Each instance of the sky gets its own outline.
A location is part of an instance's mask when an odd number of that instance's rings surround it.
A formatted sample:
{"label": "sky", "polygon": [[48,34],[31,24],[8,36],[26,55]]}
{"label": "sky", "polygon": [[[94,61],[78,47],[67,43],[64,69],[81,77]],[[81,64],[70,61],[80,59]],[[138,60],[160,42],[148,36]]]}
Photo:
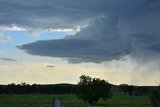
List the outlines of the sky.
{"label": "sky", "polygon": [[93,77],[104,79],[113,84],[120,84],[125,83],[135,85],[160,85],[160,6],[160,0],[75,0],[8,0],[0,0],[0,84],[18,83],[25,82],[31,84],[36,83],[43,84],[69,83],[74,84],[78,83],[80,75],[87,75]]}

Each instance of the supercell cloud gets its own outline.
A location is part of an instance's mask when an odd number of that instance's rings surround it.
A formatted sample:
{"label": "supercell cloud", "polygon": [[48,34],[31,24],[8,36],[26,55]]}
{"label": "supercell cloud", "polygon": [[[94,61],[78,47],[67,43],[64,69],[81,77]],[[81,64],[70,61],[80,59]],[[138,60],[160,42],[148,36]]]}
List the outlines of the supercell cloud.
{"label": "supercell cloud", "polygon": [[38,41],[33,43],[25,44],[21,46],[16,46],[20,49],[24,50],[28,53],[34,55],[56,57],[62,57],[66,58],[71,62],[95,62],[97,63],[109,60],[116,59],[121,59],[127,55],[137,58],[150,58],[153,56],[159,58],[160,54],[160,6],[159,8],[160,2],[159,0],[93,0],[30,0],[11,0],[13,1],[5,0],[1,0],[0,3],[1,4],[0,9],[0,29],[3,33],[3,29],[8,27],[17,26],[30,32],[43,31],[50,29],[57,29],[69,28],[73,29],[77,26],[83,27],[77,34],[71,35],[59,40]]}

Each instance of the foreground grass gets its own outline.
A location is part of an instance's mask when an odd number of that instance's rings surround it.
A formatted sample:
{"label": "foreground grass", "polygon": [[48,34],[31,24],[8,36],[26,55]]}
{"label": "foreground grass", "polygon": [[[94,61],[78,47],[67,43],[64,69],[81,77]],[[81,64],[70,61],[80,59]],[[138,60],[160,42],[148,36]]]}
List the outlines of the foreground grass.
{"label": "foreground grass", "polygon": [[[0,107],[6,106],[7,107],[13,105],[15,106],[27,104],[31,104],[46,105],[46,104],[51,105],[53,101],[53,98],[61,98],[63,104],[73,104],[80,105],[77,107],[89,107],[89,105],[85,103],[81,100],[80,100],[76,97],[73,95],[7,95],[3,96],[0,96]],[[148,98],[149,97],[132,96],[127,96],[117,95],[115,96],[114,96],[110,99],[106,101],[102,101],[102,100],[99,101],[97,106],[96,107],[128,107],[152,107],[150,106],[150,102]]]}

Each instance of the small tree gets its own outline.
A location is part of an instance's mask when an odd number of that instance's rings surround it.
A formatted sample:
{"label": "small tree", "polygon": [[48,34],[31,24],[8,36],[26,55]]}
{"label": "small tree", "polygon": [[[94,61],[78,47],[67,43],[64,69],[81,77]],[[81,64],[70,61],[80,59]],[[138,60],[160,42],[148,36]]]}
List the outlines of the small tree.
{"label": "small tree", "polygon": [[84,101],[90,104],[96,104],[101,97],[104,100],[106,100],[112,96],[110,95],[112,95],[110,91],[111,85],[112,84],[110,84],[104,80],[103,80],[96,78],[92,78],[88,76],[82,75],[80,78],[80,82],[78,83],[77,92],[77,96]]}

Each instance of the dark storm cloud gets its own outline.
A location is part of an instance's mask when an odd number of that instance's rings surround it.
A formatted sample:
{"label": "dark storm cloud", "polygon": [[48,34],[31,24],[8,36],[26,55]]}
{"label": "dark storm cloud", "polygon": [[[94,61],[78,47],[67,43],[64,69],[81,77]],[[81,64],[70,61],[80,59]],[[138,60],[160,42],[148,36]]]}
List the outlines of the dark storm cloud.
{"label": "dark storm cloud", "polygon": [[[84,62],[82,61],[89,62],[101,62],[105,60],[120,59],[123,55],[128,54],[130,53],[132,49],[128,46],[130,45],[126,43],[124,44],[122,39],[118,33],[117,34],[117,29],[113,27],[111,32],[110,29],[106,30],[105,27],[107,26],[111,26],[109,27],[115,26],[115,24],[116,22],[110,20],[110,21],[106,20],[106,18],[102,17],[103,18],[99,18],[90,26],[86,28],[82,29],[83,30],[75,35],[66,37],[66,38],[58,40],[54,40],[40,41],[28,44],[23,45],[17,47],[24,50],[28,53],[35,55],[45,56],[58,57],[65,57],[69,59],[69,62]],[[98,25],[100,27],[95,27]],[[105,24],[105,26],[102,25]]]}
{"label": "dark storm cloud", "polygon": [[160,43],[156,43],[158,44],[153,44],[147,47],[146,48],[153,51],[160,52]]}
{"label": "dark storm cloud", "polygon": [[0,57],[1,60],[6,61],[17,61],[15,59],[2,57],[1,59]]}
{"label": "dark storm cloud", "polygon": [[[84,4],[82,8],[81,5],[79,5],[81,1],[78,1],[74,2],[74,0],[44,0],[18,0],[1,0],[0,3],[0,25],[3,26],[9,26],[16,25],[23,28],[30,30],[33,30],[42,29],[42,30],[50,28],[56,28],[67,27],[67,28],[71,27],[71,28],[75,26],[76,25],[84,24],[85,23],[87,19],[98,15],[98,14],[91,10],[87,10],[84,8],[86,8],[85,4],[88,2],[83,0]],[[90,4],[95,6],[95,2],[94,2]]]}
{"label": "dark storm cloud", "polygon": [[71,28],[75,26],[82,26],[87,25],[87,27],[80,29],[82,30],[74,35],[71,35],[59,40],[37,41],[37,42],[26,44],[17,47],[25,51],[28,53],[34,55],[56,57],[63,57],[67,58],[71,62],[100,62],[108,60],[117,59],[121,59],[124,55],[142,56],[141,53],[145,53],[149,52],[150,54],[159,53],[160,33],[160,1],[158,0],[94,0],[44,0],[13,0],[11,1],[1,0],[0,3],[1,4],[0,9],[1,9],[0,14],[2,18],[0,20],[0,26],[9,26],[14,24],[25,29],[35,31],[38,29],[43,30],[53,28]]}

